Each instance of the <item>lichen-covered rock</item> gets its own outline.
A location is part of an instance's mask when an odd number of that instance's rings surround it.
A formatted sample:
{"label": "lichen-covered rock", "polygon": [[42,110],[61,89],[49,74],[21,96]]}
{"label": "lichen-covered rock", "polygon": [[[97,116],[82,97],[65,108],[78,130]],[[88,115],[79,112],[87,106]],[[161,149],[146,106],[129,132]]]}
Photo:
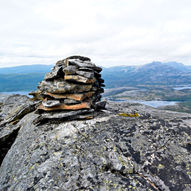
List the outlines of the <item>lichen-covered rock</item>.
{"label": "lichen-covered rock", "polygon": [[[93,119],[88,120],[70,121],[60,121],[61,117],[79,116],[81,111],[62,112],[44,113],[41,115],[33,112],[26,115],[19,122],[20,129],[14,143],[5,157],[0,168],[0,190],[18,190],[22,191],[29,190],[61,190],[65,191],[82,190],[86,191],[91,190],[96,191],[137,190],[146,191],[150,190],[157,191],[187,191],[191,189],[191,114],[179,113],[158,110],[137,104],[109,102],[106,106],[106,110],[102,110],[96,113]],[[55,120],[47,123],[35,123],[40,116],[45,120],[51,117]],[[88,115],[88,110],[83,110],[84,115]],[[120,112],[128,115],[119,116]],[[127,114],[139,113],[135,116]]]}
{"label": "lichen-covered rock", "polygon": [[16,94],[18,95],[13,95],[6,98],[2,100],[3,102],[0,109],[0,165],[2,161],[2,160],[11,146],[14,141],[18,131],[20,127],[18,123],[23,117],[29,113],[33,112],[36,108],[36,103],[31,101],[27,96],[23,96]]}
{"label": "lichen-covered rock", "polygon": [[91,90],[92,86],[91,84],[85,84],[81,85],[69,82],[63,81],[63,79],[56,79],[58,80],[48,81],[42,81],[39,85],[39,90],[41,91],[42,95],[46,95],[47,92],[52,93],[64,94],[67,93],[80,93],[87,92]]}
{"label": "lichen-covered rock", "polygon": [[1,121],[0,123],[0,127],[3,126],[8,123],[15,122],[20,119],[25,115],[30,112],[35,110],[35,107],[36,103],[32,101],[26,96],[22,96],[18,94],[10,96],[3,100],[2,107],[1,105],[0,117]]}

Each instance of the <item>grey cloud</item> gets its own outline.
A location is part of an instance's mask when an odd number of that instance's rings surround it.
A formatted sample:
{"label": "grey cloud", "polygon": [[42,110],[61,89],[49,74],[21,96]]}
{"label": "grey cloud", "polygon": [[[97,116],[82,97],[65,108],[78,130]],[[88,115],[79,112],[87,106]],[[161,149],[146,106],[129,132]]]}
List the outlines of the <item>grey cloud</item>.
{"label": "grey cloud", "polygon": [[120,0],[116,1],[112,0],[78,0],[80,1],[72,0],[57,0],[53,1],[49,0],[16,0],[18,1],[11,0],[1,3],[0,12],[0,20],[1,24],[0,33],[0,40],[1,44],[0,51],[0,67],[6,66],[32,64],[51,64],[64,57],[74,54],[82,54],[90,57],[98,64],[104,66],[123,65],[144,64],[155,60],[168,61],[175,60],[186,64],[190,64],[191,57],[190,53],[191,49],[191,28],[190,24],[191,20],[191,1],[185,0],[160,0],[156,1],[150,0],[140,0],[128,1]]}

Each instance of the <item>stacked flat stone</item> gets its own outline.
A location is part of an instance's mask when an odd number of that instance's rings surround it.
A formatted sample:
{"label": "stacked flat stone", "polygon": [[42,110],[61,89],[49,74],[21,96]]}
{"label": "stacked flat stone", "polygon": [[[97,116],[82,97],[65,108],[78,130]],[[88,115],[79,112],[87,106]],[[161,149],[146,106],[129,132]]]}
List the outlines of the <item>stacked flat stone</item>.
{"label": "stacked flat stone", "polygon": [[46,74],[44,80],[40,82],[38,88],[36,92],[31,93],[34,97],[35,100],[42,100],[41,104],[38,108],[38,110],[45,111],[70,111],[87,110],[91,110],[96,108],[96,103],[100,101],[101,97],[100,94],[104,92],[104,89],[101,87],[104,87],[104,81],[101,77],[100,73],[102,69],[91,62],[90,58],[79,56],[72,56],[62,60],[58,61],[54,67],[53,67],[52,71]]}

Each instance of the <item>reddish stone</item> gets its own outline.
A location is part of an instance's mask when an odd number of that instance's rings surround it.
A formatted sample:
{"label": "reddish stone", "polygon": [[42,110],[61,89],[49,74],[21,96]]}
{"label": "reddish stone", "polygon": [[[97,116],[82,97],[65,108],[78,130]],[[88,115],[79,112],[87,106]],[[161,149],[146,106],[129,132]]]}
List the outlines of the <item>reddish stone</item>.
{"label": "reddish stone", "polygon": [[81,102],[83,103],[73,105],[69,105],[61,104],[58,106],[50,107],[52,108],[45,107],[41,104],[38,108],[40,110],[48,111],[63,110],[75,110],[86,109],[90,109],[91,105],[89,102]]}

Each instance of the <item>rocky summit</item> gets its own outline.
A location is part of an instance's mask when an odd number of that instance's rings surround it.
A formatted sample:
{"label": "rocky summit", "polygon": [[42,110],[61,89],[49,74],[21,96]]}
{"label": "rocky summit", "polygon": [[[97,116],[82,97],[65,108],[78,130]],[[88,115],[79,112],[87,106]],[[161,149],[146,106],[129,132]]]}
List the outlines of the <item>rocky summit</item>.
{"label": "rocky summit", "polygon": [[39,83],[38,90],[29,94],[34,96],[34,101],[42,100],[41,104],[38,107],[38,111],[45,114],[41,114],[41,120],[50,119],[65,118],[76,119],[93,118],[93,112],[100,107],[104,107],[104,102],[99,102],[101,98],[100,94],[104,91],[102,87],[104,87],[103,80],[100,73],[102,69],[91,62],[90,58],[79,56],[72,56],[62,60],[58,61],[50,73],[47,73],[43,81]]}
{"label": "rocky summit", "polygon": [[[120,191],[132,190],[145,191],[191,191],[191,114],[157,110],[151,107],[133,103],[119,103],[107,101],[106,106],[96,109],[98,103],[94,97],[99,97],[98,83],[96,87],[95,82],[81,82],[77,81],[78,77],[72,77],[73,80],[68,80],[70,75],[83,76],[76,73],[80,71],[87,72],[89,76],[84,78],[100,80],[100,68],[90,63],[89,59],[85,57],[68,57],[70,58],[58,62],[51,72],[45,76],[45,78],[40,84],[32,100],[26,96],[14,95],[4,99],[0,105],[0,191],[39,191],[43,190],[54,191]],[[66,109],[63,105],[77,105],[89,101],[91,108]],[[70,97],[63,97],[69,94],[75,97],[79,95],[85,96],[79,103],[71,103],[72,100],[79,101]],[[94,92],[94,96],[86,96],[86,93],[92,92],[94,86],[97,88]],[[69,66],[74,67],[73,73],[67,73]],[[84,92],[83,85],[92,87]],[[94,115],[91,118],[85,117],[87,114]],[[78,64],[70,65],[69,62]],[[60,85],[65,84],[70,88]]]}

